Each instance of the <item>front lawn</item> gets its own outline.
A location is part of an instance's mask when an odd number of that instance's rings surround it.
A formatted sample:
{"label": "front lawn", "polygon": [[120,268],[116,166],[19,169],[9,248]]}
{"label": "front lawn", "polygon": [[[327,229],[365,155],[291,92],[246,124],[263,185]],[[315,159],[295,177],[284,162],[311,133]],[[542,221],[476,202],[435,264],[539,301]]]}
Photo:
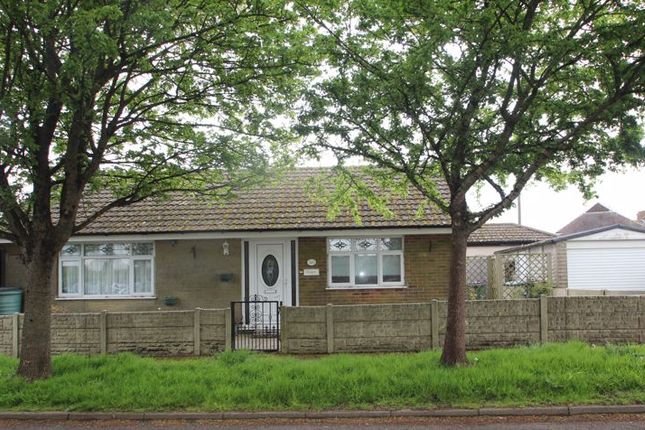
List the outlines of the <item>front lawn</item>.
{"label": "front lawn", "polygon": [[471,366],[463,368],[445,368],[438,364],[439,352],[406,354],[358,355],[336,355],[312,359],[238,352],[220,354],[212,358],[186,359],[182,360],[143,358],[128,354],[88,357],[68,355],[54,358],[54,377],[29,385],[14,375],[18,361],[0,356],[0,410],[133,411],[195,411],[368,408],[515,406],[605,403],[645,403],[645,345],[596,347],[576,342],[564,344],[483,351],[470,354]]}

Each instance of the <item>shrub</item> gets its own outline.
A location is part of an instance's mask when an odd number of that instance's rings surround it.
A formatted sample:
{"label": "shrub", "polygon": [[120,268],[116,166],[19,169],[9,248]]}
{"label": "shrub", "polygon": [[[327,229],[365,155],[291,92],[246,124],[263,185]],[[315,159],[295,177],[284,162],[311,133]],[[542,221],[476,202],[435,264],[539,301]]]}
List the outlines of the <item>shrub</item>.
{"label": "shrub", "polygon": [[528,286],[528,294],[529,298],[538,298],[541,296],[550,296],[553,290],[553,285],[549,282],[536,282],[538,283],[533,283]]}

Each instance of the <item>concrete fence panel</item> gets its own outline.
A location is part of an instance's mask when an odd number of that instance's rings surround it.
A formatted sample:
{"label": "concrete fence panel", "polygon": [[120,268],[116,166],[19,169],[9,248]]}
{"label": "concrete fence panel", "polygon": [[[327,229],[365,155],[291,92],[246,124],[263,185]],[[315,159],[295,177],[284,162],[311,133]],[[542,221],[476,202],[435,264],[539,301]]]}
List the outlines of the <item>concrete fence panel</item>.
{"label": "concrete fence panel", "polygon": [[[162,356],[201,355],[209,355],[225,349],[230,340],[230,330],[227,331],[227,309],[197,309],[193,311],[128,312],[112,313],[111,312],[52,314],[51,347],[54,354],[71,352],[86,355],[104,353],[133,352],[143,355]],[[22,331],[22,315],[0,316],[0,354],[18,357]]]}
{"label": "concrete fence panel", "polygon": [[[223,351],[226,347],[226,341],[231,335],[230,330],[227,326],[227,309],[210,310],[204,309],[200,311],[200,323],[199,327],[200,333],[200,353],[195,355],[211,355],[216,352]],[[228,316],[230,319],[230,312]]]}
{"label": "concrete fence panel", "polygon": [[0,319],[0,354],[10,356],[14,356],[13,345],[12,347],[13,340],[13,336],[14,316],[2,316]]}
{"label": "concrete fence panel", "polygon": [[107,353],[126,352],[133,352],[144,355],[188,355],[193,354],[194,342],[194,311],[174,311],[165,316],[163,312],[138,312],[108,313],[107,318]]}
{"label": "concrete fence panel", "polygon": [[[543,297],[539,299],[517,300],[488,300],[467,302],[466,336],[468,349],[479,349],[564,341],[576,339],[595,343],[645,343],[645,297],[627,297]],[[447,311],[447,304],[444,300],[432,303],[384,305],[355,305],[283,308],[282,351],[289,353],[416,351],[441,346],[445,339]]]}
{"label": "concrete fence panel", "polygon": [[[623,296],[568,297],[564,296],[522,300],[488,300],[467,302],[466,336],[468,349],[479,349],[564,341],[576,339],[596,343],[645,343],[645,296]],[[447,302],[434,301],[429,303],[365,305],[283,307],[281,313],[281,352],[297,354],[318,354],[342,352],[416,351],[442,347],[446,331]],[[114,353],[125,351],[157,356],[208,355],[231,347],[231,313],[229,309],[196,309],[192,311],[180,311],[54,314],[52,318],[52,351],[56,354],[71,352],[83,354]],[[0,316],[0,354],[18,357],[21,339],[22,315]]]}
{"label": "concrete fence panel", "polygon": [[101,352],[100,335],[100,314],[92,313],[80,313],[76,314],[54,314],[52,317],[51,337],[52,353],[57,354],[70,352],[89,355],[90,354],[97,354]]}
{"label": "concrete fence panel", "polygon": [[314,307],[303,306],[305,307],[283,307],[281,310],[281,347],[284,352],[319,354],[328,352],[327,325],[327,313],[326,308],[322,306]]}
{"label": "concrete fence panel", "polygon": [[350,306],[333,306],[331,313],[333,317],[333,339],[335,352],[402,351],[413,351],[431,348],[432,342],[431,306],[429,302],[422,304],[399,304]]}

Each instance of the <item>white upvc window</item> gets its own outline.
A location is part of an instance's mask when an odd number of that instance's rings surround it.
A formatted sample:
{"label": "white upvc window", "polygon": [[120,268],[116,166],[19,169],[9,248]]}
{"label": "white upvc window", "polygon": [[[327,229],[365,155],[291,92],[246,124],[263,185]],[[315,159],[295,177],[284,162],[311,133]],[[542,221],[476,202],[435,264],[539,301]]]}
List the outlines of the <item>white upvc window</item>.
{"label": "white upvc window", "polygon": [[87,299],[108,298],[148,297],[154,296],[154,242],[103,242],[101,243],[69,243],[64,246],[59,256],[59,298],[83,298]]}
{"label": "white upvc window", "polygon": [[370,237],[346,238],[339,237],[327,239],[328,266],[328,288],[368,288],[399,287],[404,285],[404,270],[403,237]]}

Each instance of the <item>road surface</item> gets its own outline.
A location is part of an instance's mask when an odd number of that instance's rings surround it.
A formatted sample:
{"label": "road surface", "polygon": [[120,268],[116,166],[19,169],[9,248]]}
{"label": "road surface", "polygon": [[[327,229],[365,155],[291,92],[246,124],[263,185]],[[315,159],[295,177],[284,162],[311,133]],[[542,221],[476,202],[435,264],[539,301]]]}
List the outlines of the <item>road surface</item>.
{"label": "road surface", "polygon": [[17,420],[0,421],[0,429],[25,430],[49,429],[60,430],[91,430],[102,429],[125,430],[204,430],[208,429],[229,430],[256,429],[279,430],[355,430],[383,430],[390,429],[413,430],[546,430],[645,430],[645,414],[639,415],[596,415],[565,417],[475,417],[453,418],[415,418],[361,419],[295,420],[186,421],[21,421]]}

